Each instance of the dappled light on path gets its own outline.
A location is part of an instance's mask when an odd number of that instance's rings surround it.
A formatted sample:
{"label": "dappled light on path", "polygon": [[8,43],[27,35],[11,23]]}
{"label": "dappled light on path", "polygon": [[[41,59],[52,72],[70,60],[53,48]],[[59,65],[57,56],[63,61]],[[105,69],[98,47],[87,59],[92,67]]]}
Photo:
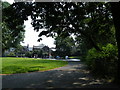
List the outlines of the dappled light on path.
{"label": "dappled light on path", "polygon": [[3,76],[3,87],[10,88],[44,88],[48,89],[59,88],[114,88],[118,87],[116,86],[101,79],[101,80],[94,78],[93,77],[90,72],[86,69],[86,67],[83,63],[79,62],[68,62],[70,63],[66,66],[49,71],[41,72],[36,72],[24,74],[20,74],[12,75]]}

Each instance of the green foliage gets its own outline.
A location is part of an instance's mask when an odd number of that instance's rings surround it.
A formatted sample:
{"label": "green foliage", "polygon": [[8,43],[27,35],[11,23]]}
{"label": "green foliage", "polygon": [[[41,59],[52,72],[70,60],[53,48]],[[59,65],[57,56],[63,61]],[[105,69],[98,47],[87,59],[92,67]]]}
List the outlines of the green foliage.
{"label": "green foliage", "polygon": [[10,52],[10,53],[5,56],[11,57],[16,56],[14,52]]}
{"label": "green foliage", "polygon": [[[6,20],[13,23],[10,25],[20,24],[24,22],[24,20],[27,20],[29,15],[30,17],[31,15],[32,22],[33,23],[31,23],[34,28],[34,30],[38,31],[43,29],[46,28],[46,30],[41,32],[39,35],[40,37],[43,35],[47,36],[51,36],[53,37],[57,35],[62,37],[64,38],[74,33],[77,37],[81,37],[81,36],[88,39],[89,42],[91,42],[91,45],[99,49],[99,48],[96,43],[102,42],[103,44],[102,40],[106,45],[106,39],[110,40],[109,35],[111,35],[111,33],[109,33],[110,29],[113,25],[112,19],[112,15],[110,10],[110,6],[109,3],[97,3],[99,2],[92,3],[84,2],[86,3],[78,2],[56,2],[46,3],[42,2],[28,3],[21,2],[23,3],[15,3],[5,10],[5,11],[9,17],[10,16],[12,16],[6,19]],[[11,13],[7,13],[7,11],[10,9],[14,9],[10,11],[15,13],[15,15],[11,15]],[[15,19],[11,21],[11,18]],[[42,39],[40,38],[38,41],[39,41]],[[104,41],[103,38],[100,37],[104,37]],[[39,18],[41,19],[38,19]]]}
{"label": "green foliage", "polygon": [[11,5],[7,2],[2,2],[2,7],[3,9],[9,7]]}
{"label": "green foliage", "polygon": [[[15,24],[15,28],[13,30],[12,28],[14,25],[10,26],[8,25],[11,25],[12,22],[8,24],[7,18],[8,20],[8,18],[12,20],[12,21],[16,21],[17,19],[15,20],[11,18],[9,18],[15,14],[16,13],[11,11],[13,11],[13,8],[10,8],[10,4],[6,2],[2,2],[2,8],[3,6],[2,11],[3,16],[2,17],[2,24],[1,22],[2,28],[2,48],[3,56],[5,51],[10,49],[12,47],[16,48],[20,43],[20,42],[24,40],[24,32],[25,32],[24,28],[25,28],[23,24],[16,25]],[[9,9],[9,11],[5,11],[8,10]],[[16,23],[18,22],[14,22]],[[9,14],[10,13],[12,14]]]}
{"label": "green foliage", "polygon": [[68,37],[64,38],[58,36],[58,37],[55,38],[56,52],[55,50],[56,56],[59,56],[64,57],[68,55],[69,57],[74,51],[73,52],[75,45],[74,39],[72,37]]}
{"label": "green foliage", "polygon": [[49,53],[44,51],[44,52],[42,50],[35,50],[30,54],[36,54],[38,57],[42,57],[44,55],[42,54],[47,54]]}
{"label": "green foliage", "polygon": [[31,51],[27,51],[25,54],[25,56],[30,58],[31,56],[32,58],[33,52]]}
{"label": "green foliage", "polygon": [[94,48],[90,49],[88,52],[86,59],[86,63],[90,69],[94,72],[99,75],[106,76],[106,75],[108,76],[115,77],[115,75],[117,71],[117,59],[118,61],[117,55],[118,57],[117,50],[118,50],[116,46],[112,44],[108,43],[110,44],[105,45],[107,46],[102,47],[102,51],[98,51]]}

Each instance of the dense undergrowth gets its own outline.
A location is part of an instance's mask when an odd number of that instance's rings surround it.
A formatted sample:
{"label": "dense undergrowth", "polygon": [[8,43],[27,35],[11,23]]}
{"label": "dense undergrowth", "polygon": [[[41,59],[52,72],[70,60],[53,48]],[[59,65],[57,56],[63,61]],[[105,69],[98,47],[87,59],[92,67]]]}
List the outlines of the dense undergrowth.
{"label": "dense undergrowth", "polygon": [[118,68],[117,63],[118,58],[117,55],[118,57],[117,50],[118,50],[116,46],[112,44],[108,44],[100,49],[102,50],[100,51],[98,51],[94,48],[93,48],[88,51],[85,61],[86,59],[86,64],[87,64],[89,69],[96,75],[103,78],[103,77],[106,78],[112,78],[114,79],[116,77],[117,73],[117,66]]}

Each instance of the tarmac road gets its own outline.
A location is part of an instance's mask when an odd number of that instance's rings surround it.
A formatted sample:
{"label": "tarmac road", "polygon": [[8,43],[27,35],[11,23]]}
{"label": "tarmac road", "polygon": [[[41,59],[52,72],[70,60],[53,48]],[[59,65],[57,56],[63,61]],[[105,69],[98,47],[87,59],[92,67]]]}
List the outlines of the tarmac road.
{"label": "tarmac road", "polygon": [[2,88],[45,88],[49,89],[54,88],[117,88],[118,86],[112,84],[104,81],[105,80],[100,80],[93,78],[89,71],[87,69],[86,71],[86,66],[81,62],[69,62],[69,64],[63,67],[51,70],[50,71],[38,72],[24,73],[20,74],[4,75],[2,77]]}

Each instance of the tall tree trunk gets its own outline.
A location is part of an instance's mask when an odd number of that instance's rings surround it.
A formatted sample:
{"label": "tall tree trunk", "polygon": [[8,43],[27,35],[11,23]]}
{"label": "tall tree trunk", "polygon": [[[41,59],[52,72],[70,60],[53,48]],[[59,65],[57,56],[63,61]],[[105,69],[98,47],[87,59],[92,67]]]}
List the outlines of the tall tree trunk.
{"label": "tall tree trunk", "polygon": [[88,36],[88,41],[89,39],[94,48],[98,51],[102,51],[99,46],[98,46],[96,42],[93,38],[92,35],[89,37]]}
{"label": "tall tree trunk", "polygon": [[111,5],[111,9],[113,17],[114,24],[116,33],[114,34],[116,34],[116,38],[118,49],[118,67],[116,80],[119,85],[120,83],[120,2],[111,2],[110,5]]}

